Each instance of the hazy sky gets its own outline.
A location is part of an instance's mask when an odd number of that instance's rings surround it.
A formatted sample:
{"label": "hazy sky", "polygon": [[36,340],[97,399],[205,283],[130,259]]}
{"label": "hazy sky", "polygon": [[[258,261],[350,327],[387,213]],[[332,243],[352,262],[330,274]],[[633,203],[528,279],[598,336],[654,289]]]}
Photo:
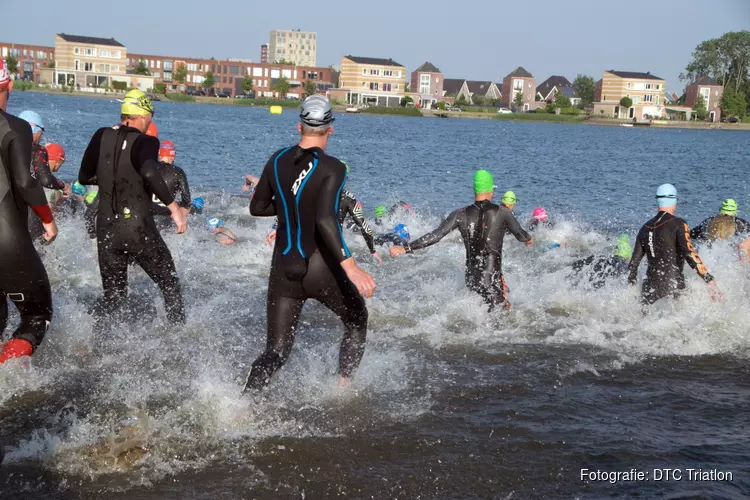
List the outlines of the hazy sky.
{"label": "hazy sky", "polygon": [[588,0],[493,1],[468,3],[440,0],[425,2],[302,1],[264,2],[242,0],[163,2],[96,2],[77,0],[36,0],[31,4],[4,1],[0,41],[53,46],[55,32],[116,38],[132,52],[191,57],[238,57],[259,61],[261,43],[266,43],[271,29],[299,29],[318,32],[318,66],[339,65],[342,54],[392,58],[412,70],[427,59],[439,67],[448,78],[499,81],[520,64],[537,77],[539,83],[554,73],[566,76],[572,81],[577,73],[589,74],[598,80],[605,69],[648,71],[667,79],[669,89],[678,91],[682,88],[677,79],[698,43],[726,32],[750,28],[750,0],[633,0],[623,3]]}

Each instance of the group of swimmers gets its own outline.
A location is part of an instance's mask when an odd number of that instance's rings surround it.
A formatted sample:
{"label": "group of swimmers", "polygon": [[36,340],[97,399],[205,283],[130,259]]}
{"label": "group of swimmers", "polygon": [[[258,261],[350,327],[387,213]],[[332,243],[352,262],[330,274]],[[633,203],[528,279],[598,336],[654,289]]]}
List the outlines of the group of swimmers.
{"label": "group of swimmers", "polygon": [[[502,269],[503,240],[507,232],[529,247],[534,244],[533,231],[552,224],[542,207],[535,209],[528,230],[521,227],[513,211],[518,199],[513,191],[505,191],[498,204],[492,202],[497,187],[489,170],[478,170],[473,177],[474,203],[451,212],[434,231],[412,241],[405,224],[379,234],[365,221],[362,205],[345,188],[349,166],[326,152],[335,117],[329,100],[316,94],[302,102],[299,123],[300,143],[275,152],[267,162],[260,177],[246,176],[245,189],[252,192],[249,211],[253,216],[277,218],[266,240],[274,245],[267,296],[267,341],[265,349],[252,365],[244,390],[257,390],[266,386],[291,353],[302,309],[307,299],[316,299],[336,314],[346,326],[339,358],[339,384],[347,385],[364,354],[368,320],[366,301],[377,289],[372,276],[360,268],[345,242],[343,226],[349,216],[352,228],[360,233],[374,258],[381,261],[376,245],[390,245],[389,256],[397,258],[433,245],[457,229],[466,249],[466,286],[484,299],[490,310],[500,307],[509,308],[508,291]],[[185,172],[174,166],[175,146],[148,133],[155,111],[147,95],[137,90],[129,91],[122,100],[119,125],[98,129],[85,150],[77,180],[71,187],[52,178],[45,182],[46,172],[28,168],[37,156],[54,171],[66,158],[58,145],[38,146],[44,128],[39,115],[15,117],[5,112],[12,83],[4,66],[0,66],[0,266],[0,328],[7,325],[7,298],[17,306],[22,321],[0,354],[0,363],[16,357],[31,355],[43,340],[52,320],[51,292],[47,275],[29,232],[29,214],[41,224],[41,238],[50,243],[58,235],[54,217],[42,185],[85,203],[91,237],[96,239],[103,294],[91,311],[98,331],[122,307],[127,296],[127,265],[137,263],[157,285],[164,297],[168,321],[176,325],[186,321],[179,277],[169,249],[158,230],[169,217],[179,234],[186,232],[188,214],[201,214],[205,201],[191,198]],[[638,265],[644,256],[649,260],[642,293],[644,303],[650,304],[663,297],[676,294],[685,287],[682,268],[685,261],[720,295],[693,245],[689,226],[675,215],[678,191],[667,183],[657,190],[658,214],[640,230],[633,250],[626,235],[620,236],[612,256],[593,256],[572,265],[576,272],[590,266],[600,275],[597,282],[627,273],[630,283],[636,283]],[[709,221],[696,228],[694,236],[727,234],[729,221]],[[223,243],[232,244],[237,236],[222,230],[221,221],[211,217],[207,224]],[[747,230],[746,222],[736,219],[736,203],[727,199],[721,217],[731,217],[739,233]],[[381,226],[387,214],[412,208],[402,202],[388,210],[382,205],[375,210],[375,226]]]}

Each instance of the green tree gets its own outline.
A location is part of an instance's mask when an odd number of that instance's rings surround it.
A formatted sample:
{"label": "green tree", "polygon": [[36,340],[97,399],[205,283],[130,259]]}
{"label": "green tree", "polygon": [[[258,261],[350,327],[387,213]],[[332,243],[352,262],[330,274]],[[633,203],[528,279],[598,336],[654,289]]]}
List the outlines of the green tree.
{"label": "green tree", "polygon": [[275,62],[275,64],[283,65],[294,66],[295,64],[295,63],[282,58],[282,59]]}
{"label": "green tree", "polygon": [[156,83],[154,87],[154,90],[158,93],[165,95],[166,95],[167,87],[166,89],[166,84],[162,83]]}
{"label": "green tree", "polygon": [[245,94],[249,94],[252,92],[254,83],[253,78],[250,76],[246,76],[243,80],[243,85],[242,83],[243,90]]}
{"label": "green tree", "polygon": [[731,88],[725,88],[724,91],[721,102],[721,108],[723,116],[729,117],[734,116],[743,118],[747,111],[747,99],[745,94],[741,91],[738,91]]}
{"label": "green tree", "polygon": [[472,99],[473,103],[477,106],[483,106],[487,105],[487,101],[486,97],[480,95],[476,95],[472,97]]}
{"label": "green tree", "polygon": [[516,109],[516,111],[523,109],[524,97],[523,89],[520,89],[515,95],[513,101],[513,103]]}
{"label": "green tree", "polygon": [[410,85],[409,83],[406,83],[404,88],[404,92],[407,93],[411,92]]}
{"label": "green tree", "polygon": [[621,98],[620,103],[621,106],[628,109],[632,107],[633,103],[631,98],[626,96],[626,97]]}
{"label": "green tree", "polygon": [[700,120],[705,120],[707,116],[707,112],[705,100],[701,94],[699,93],[697,98],[696,103],[693,109],[696,113],[697,119]]}
{"label": "green tree", "polygon": [[686,72],[680,75],[680,80],[686,83],[691,83],[705,75],[709,76],[721,83],[725,87],[738,91],[746,87],[750,65],[750,31],[743,30],[738,32],[729,32],[716,39],[708,40],[700,43],[693,52],[692,59],[686,68]]}
{"label": "green tree", "polygon": [[6,67],[7,69],[10,74],[16,74],[18,71],[18,59],[11,55],[9,55],[6,59]]}
{"label": "green tree", "polygon": [[581,99],[581,104],[586,105],[593,103],[595,98],[595,83],[593,78],[579,73],[574,80],[572,85],[577,97]]}
{"label": "green tree", "polygon": [[402,98],[400,102],[401,107],[406,107],[408,103],[412,103],[414,102],[412,97],[408,96]]}
{"label": "green tree", "polygon": [[316,92],[316,86],[315,82],[309,80],[304,83],[303,87],[305,95],[308,96],[314,95]]}
{"label": "green tree", "polygon": [[557,107],[562,108],[571,108],[572,104],[570,98],[558,90],[556,90],[556,94],[555,103]]}
{"label": "green tree", "polygon": [[51,60],[46,64],[46,68],[53,69],[56,67],[56,64],[54,60]]}
{"label": "green tree", "polygon": [[173,74],[173,80],[183,85],[186,81],[188,73],[187,67],[185,63],[180,63],[176,68]]}
{"label": "green tree", "polygon": [[150,72],[147,65],[145,61],[141,59],[134,70],[134,74],[138,75],[142,75],[146,76],[150,75]]}
{"label": "green tree", "polygon": [[214,75],[211,71],[207,71],[205,75],[202,84],[201,84],[204,89],[208,89],[213,87],[215,83],[215,80]]}
{"label": "green tree", "polygon": [[464,94],[462,94],[455,100],[455,104],[458,105],[467,105],[468,103]]}
{"label": "green tree", "polygon": [[442,101],[435,104],[435,108],[440,110],[445,111],[446,109],[446,102]]}
{"label": "green tree", "polygon": [[280,98],[284,99],[290,88],[290,83],[288,79],[282,76],[277,81],[273,87],[273,89],[278,93]]}

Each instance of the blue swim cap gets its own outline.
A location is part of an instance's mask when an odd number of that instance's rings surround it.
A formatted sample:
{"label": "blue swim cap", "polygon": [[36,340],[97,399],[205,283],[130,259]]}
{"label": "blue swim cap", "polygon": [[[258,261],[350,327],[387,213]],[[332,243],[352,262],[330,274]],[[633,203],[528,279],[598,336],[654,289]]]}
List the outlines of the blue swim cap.
{"label": "blue swim cap", "polygon": [[71,189],[74,194],[80,196],[85,196],[87,193],[87,188],[83,185],[82,185],[77,181],[72,185]]}
{"label": "blue swim cap", "polygon": [[672,207],[676,205],[677,201],[677,191],[675,187],[671,184],[664,184],[659,186],[657,190],[656,195],[658,206],[663,207]]}
{"label": "blue swim cap", "polygon": [[408,227],[404,224],[398,224],[394,229],[394,234],[401,238],[401,239],[405,241],[409,241],[410,235],[408,229]]}
{"label": "blue swim cap", "polygon": [[192,205],[198,209],[203,209],[204,207],[204,202],[203,198],[199,197],[192,200]]}
{"label": "blue swim cap", "polygon": [[26,121],[31,125],[33,134],[41,130],[44,130],[44,125],[42,117],[34,111],[29,110],[25,110],[17,116]]}
{"label": "blue swim cap", "polygon": [[214,217],[206,220],[206,226],[210,229],[217,229],[223,226],[224,222],[221,219]]}

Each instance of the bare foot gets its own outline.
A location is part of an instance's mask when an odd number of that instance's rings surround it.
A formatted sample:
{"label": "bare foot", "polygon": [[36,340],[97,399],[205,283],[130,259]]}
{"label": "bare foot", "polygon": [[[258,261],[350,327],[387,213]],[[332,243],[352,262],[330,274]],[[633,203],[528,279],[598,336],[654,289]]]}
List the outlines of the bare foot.
{"label": "bare foot", "polygon": [[338,385],[340,388],[344,388],[349,386],[351,382],[352,381],[348,378],[341,376],[339,378]]}

